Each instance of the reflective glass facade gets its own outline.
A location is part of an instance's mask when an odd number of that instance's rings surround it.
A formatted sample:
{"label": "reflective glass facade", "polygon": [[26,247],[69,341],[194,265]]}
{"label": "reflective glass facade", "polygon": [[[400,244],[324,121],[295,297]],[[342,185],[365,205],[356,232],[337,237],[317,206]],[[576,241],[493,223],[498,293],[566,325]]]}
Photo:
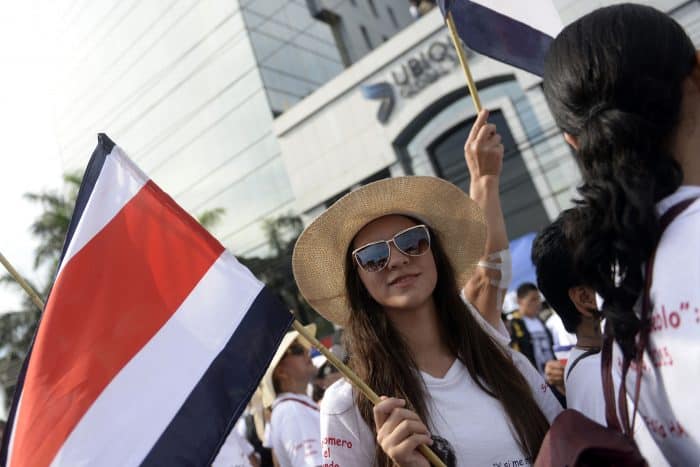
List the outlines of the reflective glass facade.
{"label": "reflective glass facade", "polygon": [[[96,133],[105,132],[131,156],[151,178],[195,216],[212,209],[225,208],[225,214],[212,232],[237,255],[265,254],[266,242],[261,227],[264,219],[292,212],[294,198],[273,129],[273,119],[345,69],[330,25],[313,16],[306,0],[163,0],[147,2],[120,2],[113,0],[56,5],[56,16],[59,20],[54,43],[57,56],[54,85],[56,134],[65,171],[82,170],[96,143]],[[403,0],[392,0],[402,6]]]}
{"label": "reflective glass facade", "polygon": [[342,71],[344,67],[331,31],[328,25],[312,17],[305,0],[241,0],[241,7],[251,43],[253,47],[259,70],[269,100],[270,108],[276,116],[286,110]]}

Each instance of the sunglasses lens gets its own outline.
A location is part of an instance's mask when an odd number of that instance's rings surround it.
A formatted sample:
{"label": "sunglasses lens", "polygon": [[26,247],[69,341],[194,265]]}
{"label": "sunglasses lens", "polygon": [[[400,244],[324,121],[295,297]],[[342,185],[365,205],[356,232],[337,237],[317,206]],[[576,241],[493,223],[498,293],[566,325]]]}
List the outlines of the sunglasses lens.
{"label": "sunglasses lens", "polygon": [[421,226],[417,226],[396,236],[394,240],[397,248],[407,255],[414,256],[418,256],[426,253],[430,246],[428,230]]}
{"label": "sunglasses lens", "polygon": [[378,244],[369,245],[357,251],[355,254],[356,259],[359,265],[367,272],[377,272],[385,267],[389,257],[389,249],[387,243],[376,243]]}
{"label": "sunglasses lens", "polygon": [[293,344],[288,348],[287,352],[289,355],[298,356],[303,355],[306,353],[306,349],[302,346],[298,344]]}

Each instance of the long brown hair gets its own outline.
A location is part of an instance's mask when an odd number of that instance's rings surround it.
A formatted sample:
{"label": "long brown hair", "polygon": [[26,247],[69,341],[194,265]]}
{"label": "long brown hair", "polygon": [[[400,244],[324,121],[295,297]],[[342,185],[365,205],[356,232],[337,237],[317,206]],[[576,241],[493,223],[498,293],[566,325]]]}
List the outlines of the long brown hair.
{"label": "long brown hair", "polygon": [[[431,248],[437,271],[437,283],[433,293],[442,338],[452,353],[464,364],[475,383],[485,392],[500,401],[516,433],[519,446],[526,455],[534,460],[549,425],[535,401],[530,387],[505,350],[496,344],[471,314],[459,295],[454,271],[437,235],[431,230]],[[405,341],[394,327],[381,306],[368,293],[357,274],[349,249],[347,257],[346,284],[352,310],[344,335],[352,369],[379,394],[403,398],[425,423],[430,423],[425,397],[426,389],[413,356]],[[372,404],[362,394],[356,393],[355,400],[361,415],[376,436]],[[376,450],[376,466],[389,467],[393,464],[378,444]]]}

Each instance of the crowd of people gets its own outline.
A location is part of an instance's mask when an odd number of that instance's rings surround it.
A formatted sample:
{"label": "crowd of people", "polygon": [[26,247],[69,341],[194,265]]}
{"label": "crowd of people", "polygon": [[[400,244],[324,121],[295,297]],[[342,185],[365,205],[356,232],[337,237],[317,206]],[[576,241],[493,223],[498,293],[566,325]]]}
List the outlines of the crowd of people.
{"label": "crowd of people", "polygon": [[298,239],[293,256],[293,270],[301,293],[322,316],[343,329],[347,365],[383,398],[375,406],[325,361],[314,365],[308,344],[295,331],[287,334],[261,384],[259,404],[252,403],[223,447],[240,446],[242,461],[217,465],[332,466],[428,466],[418,447],[427,444],[447,465],[529,465],[534,463],[551,423],[568,407],[603,425],[607,424],[603,363],[609,342],[615,394],[627,394],[616,416],[632,419],[634,441],[650,466],[700,464],[700,423],[692,404],[699,375],[700,269],[700,57],[684,30],[671,18],[649,7],[625,4],[599,9],[568,25],[553,42],[545,65],[544,88],[547,101],[565,138],[580,159],[584,177],[577,202],[537,235],[531,251],[538,282],[517,287],[518,311],[502,319],[503,292],[511,285],[508,241],[498,192],[504,150],[497,128],[488,122],[488,111],[480,111],[463,148],[471,182],[468,196],[450,183],[434,177],[398,177],[372,183],[346,195],[315,219]]}

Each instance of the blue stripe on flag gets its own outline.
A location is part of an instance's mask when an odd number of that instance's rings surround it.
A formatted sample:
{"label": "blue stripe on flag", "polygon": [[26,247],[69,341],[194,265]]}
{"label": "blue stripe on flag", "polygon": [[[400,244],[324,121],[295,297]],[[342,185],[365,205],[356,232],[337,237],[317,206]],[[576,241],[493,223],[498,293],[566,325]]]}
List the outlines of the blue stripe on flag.
{"label": "blue stripe on flag", "polygon": [[293,317],[286,308],[265,286],[253,303],[231,338],[222,351],[214,360],[143,462],[143,466],[211,465],[226,438],[246,406],[292,321]]}
{"label": "blue stripe on flag", "polygon": [[[106,158],[111,152],[115,145],[106,134],[99,133],[98,138],[98,143],[91,157],[82,179],[73,213],[61,254],[60,265],[63,260],[78,223],[93,192],[95,185],[104,165]],[[27,369],[34,343],[35,334],[19,374],[11,406],[2,439],[2,444],[0,448],[0,466],[5,466],[7,462],[8,450],[11,432],[16,414],[17,406],[24,383]],[[40,321],[37,326],[39,328]]]}
{"label": "blue stripe on flag", "polygon": [[459,35],[468,47],[484,55],[530,72],[539,76],[543,75],[545,57],[553,38],[542,32],[512,18],[468,0],[450,1],[440,0],[440,8],[445,16],[447,10],[451,12]]}

